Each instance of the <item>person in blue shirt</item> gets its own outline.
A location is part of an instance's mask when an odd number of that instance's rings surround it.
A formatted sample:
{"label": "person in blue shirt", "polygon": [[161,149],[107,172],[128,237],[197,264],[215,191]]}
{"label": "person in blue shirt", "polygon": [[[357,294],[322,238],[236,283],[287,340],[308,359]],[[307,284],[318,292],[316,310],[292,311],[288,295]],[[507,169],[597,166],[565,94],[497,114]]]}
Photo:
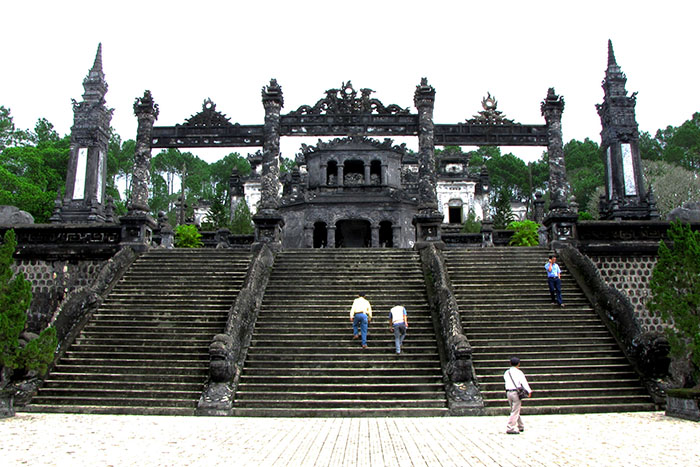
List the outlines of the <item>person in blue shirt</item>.
{"label": "person in blue shirt", "polygon": [[559,266],[556,262],[556,255],[550,255],[547,263],[545,263],[545,269],[547,273],[549,290],[552,303],[557,303],[560,307],[564,307],[561,292],[561,270]]}

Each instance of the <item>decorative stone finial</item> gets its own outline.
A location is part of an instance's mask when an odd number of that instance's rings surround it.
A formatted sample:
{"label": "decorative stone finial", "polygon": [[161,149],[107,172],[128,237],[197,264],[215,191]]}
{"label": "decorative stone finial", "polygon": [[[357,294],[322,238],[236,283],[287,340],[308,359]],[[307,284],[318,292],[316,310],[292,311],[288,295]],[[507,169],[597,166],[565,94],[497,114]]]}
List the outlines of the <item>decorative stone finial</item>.
{"label": "decorative stone finial", "polygon": [[142,115],[149,114],[153,114],[154,120],[158,118],[159,113],[159,109],[158,105],[154,101],[150,90],[146,90],[143,97],[139,98],[136,98],[133,106],[134,112],[137,117]]}
{"label": "decorative stone finial", "polygon": [[280,107],[283,107],[284,103],[282,90],[276,79],[272,78],[268,86],[263,86],[262,91],[262,96],[263,104],[270,102],[275,102],[279,103]]}
{"label": "decorative stone finial", "polygon": [[608,43],[608,66],[617,66],[613,48],[612,42],[609,38]]}

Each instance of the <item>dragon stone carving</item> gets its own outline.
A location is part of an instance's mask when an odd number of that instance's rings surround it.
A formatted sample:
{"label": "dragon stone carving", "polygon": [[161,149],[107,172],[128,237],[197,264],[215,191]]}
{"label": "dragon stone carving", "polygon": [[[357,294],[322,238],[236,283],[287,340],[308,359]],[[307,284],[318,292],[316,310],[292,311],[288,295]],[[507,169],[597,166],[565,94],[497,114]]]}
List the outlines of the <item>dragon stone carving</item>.
{"label": "dragon stone carving", "polygon": [[410,113],[409,109],[405,109],[395,104],[385,106],[378,99],[370,97],[374,90],[367,88],[360,89],[360,97],[350,81],[346,83],[344,81],[339,89],[330,89],[326,91],[326,97],[318,101],[314,106],[304,105],[300,106],[297,110],[290,112],[290,115],[316,115],[327,114],[331,115],[364,114],[399,115]]}

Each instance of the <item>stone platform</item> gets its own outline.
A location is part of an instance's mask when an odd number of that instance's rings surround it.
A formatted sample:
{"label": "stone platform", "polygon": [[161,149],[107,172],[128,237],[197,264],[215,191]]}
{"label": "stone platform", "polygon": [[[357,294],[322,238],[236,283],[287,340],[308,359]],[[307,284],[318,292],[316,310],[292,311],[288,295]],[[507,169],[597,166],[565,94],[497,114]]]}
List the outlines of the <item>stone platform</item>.
{"label": "stone platform", "polygon": [[68,465],[73,466],[178,465],[323,466],[327,465],[360,466],[573,466],[700,465],[700,423],[666,417],[661,411],[640,413],[571,415],[544,415],[524,417],[526,431],[518,436],[504,434],[506,417],[368,418],[221,418],[165,416],[36,414],[22,413],[13,418],[0,420],[0,438],[2,442],[2,465]]}

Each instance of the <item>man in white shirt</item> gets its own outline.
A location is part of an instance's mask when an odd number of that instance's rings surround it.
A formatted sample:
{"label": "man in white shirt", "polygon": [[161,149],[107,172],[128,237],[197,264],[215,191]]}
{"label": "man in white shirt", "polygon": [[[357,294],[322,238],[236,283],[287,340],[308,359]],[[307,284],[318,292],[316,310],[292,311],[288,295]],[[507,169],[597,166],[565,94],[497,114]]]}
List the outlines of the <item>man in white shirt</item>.
{"label": "man in white shirt", "polygon": [[361,336],[362,349],[367,349],[367,341],[368,325],[372,317],[372,309],[370,303],[365,298],[365,293],[359,293],[357,298],[354,301],[350,313],[350,320],[353,324],[353,338],[357,339]]}
{"label": "man in white shirt", "polygon": [[401,347],[405,337],[408,325],[407,320],[407,312],[404,306],[398,305],[391,308],[389,315],[390,324],[394,333],[395,341],[396,354],[401,355]]}
{"label": "man in white shirt", "polygon": [[511,366],[504,374],[505,386],[507,397],[511,411],[507,424],[507,428],[506,433],[511,434],[518,434],[524,430],[524,425],[520,416],[521,406],[522,402],[518,394],[517,388],[523,387],[528,393],[527,397],[531,397],[532,391],[523,372],[519,368],[521,360],[517,357],[512,357],[510,361]]}

